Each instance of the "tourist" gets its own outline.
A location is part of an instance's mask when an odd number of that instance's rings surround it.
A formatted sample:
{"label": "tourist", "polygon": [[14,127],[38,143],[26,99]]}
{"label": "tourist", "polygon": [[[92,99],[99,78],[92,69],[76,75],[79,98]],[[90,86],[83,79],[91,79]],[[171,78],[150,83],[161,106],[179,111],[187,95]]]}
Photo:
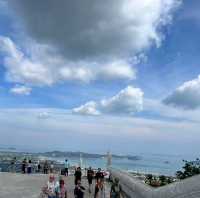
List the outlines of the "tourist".
{"label": "tourist", "polygon": [[102,173],[101,168],[98,168],[98,172],[97,170],[95,177],[96,181],[99,179],[103,179],[104,178],[103,171]]}
{"label": "tourist", "polygon": [[64,179],[61,178],[59,181],[59,185],[58,188],[57,186],[55,190],[56,198],[67,198],[67,189],[65,184]]}
{"label": "tourist", "polygon": [[81,169],[82,168],[78,167],[75,172],[74,177],[75,175],[75,184],[76,186],[79,179],[81,182],[82,171],[81,173]]}
{"label": "tourist", "polygon": [[121,196],[121,187],[119,183],[119,179],[115,178],[113,184],[111,185],[110,198],[120,198]]}
{"label": "tourist", "polygon": [[96,181],[96,187],[100,188],[101,190],[101,191],[97,193],[101,195],[102,195],[104,188],[104,174],[101,170],[101,168],[98,168],[98,172],[97,170],[95,177]]}
{"label": "tourist", "polygon": [[91,187],[94,174],[94,172],[90,166],[87,172],[87,177],[89,188],[89,193],[91,193]]}
{"label": "tourist", "polygon": [[77,184],[74,190],[74,194],[75,198],[84,198],[84,192],[85,188],[81,185],[81,180],[77,180]]}
{"label": "tourist", "polygon": [[38,160],[35,165],[36,169],[36,171],[38,174],[41,170],[41,168],[40,161]]}
{"label": "tourist", "polygon": [[54,166],[53,162],[51,162],[50,167],[50,173],[53,173],[54,171]]}
{"label": "tourist", "polygon": [[49,198],[56,198],[56,194],[55,192],[56,188],[58,185],[55,180],[55,176],[54,175],[50,175],[49,178],[49,179],[46,186],[43,188],[43,191],[44,195],[45,195]]}
{"label": "tourist", "polygon": [[103,183],[104,180],[104,175],[102,171],[101,172],[101,168],[98,168],[98,170],[95,176],[96,181],[100,179]]}
{"label": "tourist", "polygon": [[24,160],[22,162],[22,173],[25,174],[26,172],[27,165],[27,161],[25,157]]}
{"label": "tourist", "polygon": [[67,158],[64,163],[65,176],[68,176],[69,167],[69,163]]}
{"label": "tourist", "polygon": [[10,167],[10,171],[14,173],[16,170],[16,157],[14,157],[11,161]]}
{"label": "tourist", "polygon": [[43,168],[43,172],[44,174],[48,174],[49,166],[48,161],[47,163],[47,159],[44,163]]}
{"label": "tourist", "polygon": [[42,172],[41,171],[41,165],[39,160],[37,166],[38,173]]}
{"label": "tourist", "polygon": [[30,159],[28,162],[27,169],[27,173],[30,174],[32,173],[32,163]]}
{"label": "tourist", "polygon": [[94,198],[104,198],[105,196],[104,197],[105,194],[104,187],[102,182],[100,178],[99,177],[96,181],[95,190]]}

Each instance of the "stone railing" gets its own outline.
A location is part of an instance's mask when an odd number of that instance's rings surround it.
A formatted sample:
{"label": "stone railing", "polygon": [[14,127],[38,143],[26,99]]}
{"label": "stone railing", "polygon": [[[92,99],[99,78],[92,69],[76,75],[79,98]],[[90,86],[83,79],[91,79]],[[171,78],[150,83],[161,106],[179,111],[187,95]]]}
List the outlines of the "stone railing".
{"label": "stone railing", "polygon": [[147,185],[141,181],[137,179],[136,179],[128,173],[127,172],[119,171],[114,169],[110,169],[111,177],[111,179],[117,178],[119,179],[122,190],[126,196],[126,197],[131,198],[200,198],[200,175],[189,178],[182,181],[173,183],[166,186],[161,187],[157,188],[153,188]]}

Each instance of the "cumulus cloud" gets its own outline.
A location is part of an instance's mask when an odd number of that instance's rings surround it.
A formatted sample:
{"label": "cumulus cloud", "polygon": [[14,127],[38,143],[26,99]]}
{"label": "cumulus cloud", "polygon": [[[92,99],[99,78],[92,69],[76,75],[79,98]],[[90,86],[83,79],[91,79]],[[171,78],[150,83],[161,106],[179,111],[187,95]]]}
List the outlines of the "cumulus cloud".
{"label": "cumulus cloud", "polygon": [[100,56],[116,56],[122,56],[139,52],[144,49],[148,48],[153,43],[159,44],[162,38],[158,30],[160,26],[165,25],[171,21],[172,13],[180,2],[179,0],[137,0],[133,1],[127,0],[111,0],[104,2],[97,0],[92,1],[88,0],[69,1],[61,0],[59,2],[52,0],[45,1],[19,0],[9,0],[10,4],[21,18],[21,20],[27,32],[35,39],[40,42],[54,44],[66,57],[74,59],[82,59]]}
{"label": "cumulus cloud", "polygon": [[7,0],[8,4],[18,19],[19,25],[35,43],[30,42],[26,47],[25,51],[29,50],[28,54],[15,46],[7,38],[7,42],[2,42],[10,47],[8,52],[10,53],[6,59],[5,63],[7,70],[7,79],[14,82],[21,83],[27,83],[38,86],[49,85],[65,81],[85,82],[87,83],[92,81],[101,79],[108,80],[131,80],[135,79],[136,73],[134,66],[138,62],[131,59],[140,59],[140,54],[153,45],[159,46],[163,38],[161,28],[171,22],[173,11],[180,5],[180,0],[137,0],[133,1],[127,0],[111,0],[104,2],[97,0],[92,1],[88,0],[68,1],[64,0],[56,1],[52,0],[44,1],[20,0]]}
{"label": "cumulus cloud", "polygon": [[100,115],[100,113],[97,109],[97,103],[93,101],[89,101],[91,102],[87,102],[86,104],[82,105],[79,107],[73,109],[73,112],[76,113],[84,115]]}
{"label": "cumulus cloud", "polygon": [[131,115],[142,110],[143,108],[143,93],[139,88],[135,88],[131,86],[129,86],[124,89],[119,92],[119,93],[112,97],[107,99],[104,99],[98,102],[92,101],[73,109],[74,114],[75,113],[87,115],[99,115],[100,113],[111,114],[116,114],[114,113],[121,114],[126,114]]}
{"label": "cumulus cloud", "polygon": [[5,54],[4,65],[7,70],[6,77],[8,81],[13,82],[19,83],[23,83],[36,86],[42,86],[46,85],[49,86],[56,83],[65,81],[82,82],[87,83],[94,80],[98,80],[103,79],[107,80],[124,79],[128,79],[130,80],[135,78],[135,69],[131,67],[129,63],[123,60],[116,60],[116,62],[109,62],[103,66],[99,65],[102,63],[82,61],[74,62],[67,60],[57,54],[53,49],[48,46],[44,45],[40,45],[35,43],[31,43],[32,45],[27,52],[23,52],[10,38],[6,37],[0,36],[0,51]]}
{"label": "cumulus cloud", "polygon": [[32,90],[30,87],[16,85],[16,86],[10,89],[10,92],[17,95],[30,95]]}
{"label": "cumulus cloud", "polygon": [[97,76],[101,79],[107,80],[110,79],[126,79],[130,80],[136,78],[136,72],[131,66],[128,62],[122,60],[118,60],[110,63],[105,64],[105,65],[100,68],[98,74],[97,72]]}
{"label": "cumulus cloud", "polygon": [[165,104],[174,106],[186,109],[195,109],[200,107],[200,76],[199,74],[198,78],[186,82],[175,90],[173,93],[163,100],[163,101]]}

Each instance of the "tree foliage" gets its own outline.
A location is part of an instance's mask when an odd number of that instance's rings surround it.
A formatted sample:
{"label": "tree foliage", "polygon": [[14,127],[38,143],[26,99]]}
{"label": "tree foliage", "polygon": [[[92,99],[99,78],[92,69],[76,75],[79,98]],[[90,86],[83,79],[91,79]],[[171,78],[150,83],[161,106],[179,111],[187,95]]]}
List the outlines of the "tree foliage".
{"label": "tree foliage", "polygon": [[176,174],[177,178],[182,179],[184,179],[195,175],[200,174],[200,159],[197,158],[196,160],[191,162],[189,161],[184,160],[182,161],[186,164],[183,166],[183,170],[181,171],[177,171]]}

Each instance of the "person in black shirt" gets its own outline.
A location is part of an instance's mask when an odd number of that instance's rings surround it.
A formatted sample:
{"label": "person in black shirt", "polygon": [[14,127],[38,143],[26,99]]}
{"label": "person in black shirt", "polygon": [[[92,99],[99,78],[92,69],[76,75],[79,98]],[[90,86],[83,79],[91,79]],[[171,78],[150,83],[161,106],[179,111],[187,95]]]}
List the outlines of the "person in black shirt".
{"label": "person in black shirt", "polygon": [[100,194],[98,193],[102,194],[103,193],[104,185],[104,175],[102,171],[101,172],[101,168],[98,168],[98,170],[95,176],[96,181],[95,192],[95,197],[97,197],[97,194]]}
{"label": "person in black shirt", "polygon": [[10,167],[10,171],[14,173],[16,170],[16,160],[17,162],[16,157],[14,157],[11,161]]}
{"label": "person in black shirt", "polygon": [[91,187],[94,174],[94,172],[90,166],[87,172],[87,176],[89,187],[89,193],[91,193]]}
{"label": "person in black shirt", "polygon": [[27,163],[26,157],[22,162],[22,173],[26,174],[24,173],[26,173]]}
{"label": "person in black shirt", "polygon": [[77,184],[74,190],[74,194],[75,198],[84,198],[84,192],[85,188],[82,186],[81,185],[81,181],[79,180],[77,180]]}
{"label": "person in black shirt", "polygon": [[79,179],[81,182],[81,175],[82,177],[81,169],[82,168],[78,167],[75,172],[74,177],[75,175],[75,184],[76,186]]}
{"label": "person in black shirt", "polygon": [[43,168],[43,170],[44,174],[48,174],[49,166],[47,159],[44,163]]}
{"label": "person in black shirt", "polygon": [[98,168],[98,173],[97,171],[95,178],[97,182],[99,179],[101,180],[104,180],[104,175],[102,171],[101,172],[101,168]]}
{"label": "person in black shirt", "polygon": [[41,169],[41,165],[39,161],[37,167],[38,174],[39,172],[40,174]]}

